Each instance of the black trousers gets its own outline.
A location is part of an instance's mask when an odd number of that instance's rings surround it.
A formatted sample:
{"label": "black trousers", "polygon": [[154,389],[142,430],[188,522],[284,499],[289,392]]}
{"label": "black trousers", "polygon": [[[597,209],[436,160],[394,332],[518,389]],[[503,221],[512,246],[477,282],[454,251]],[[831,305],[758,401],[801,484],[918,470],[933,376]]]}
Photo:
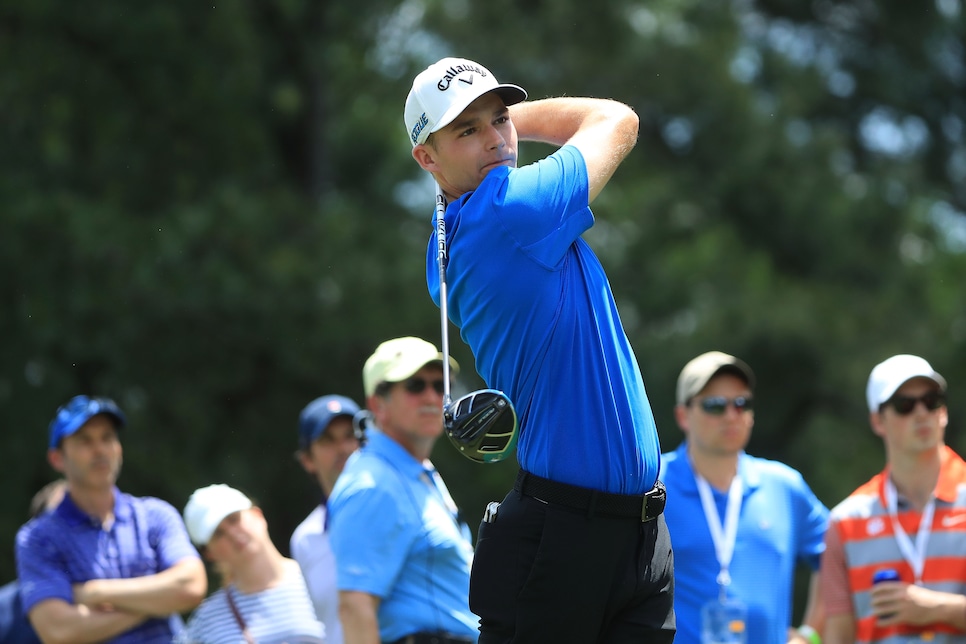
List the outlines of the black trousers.
{"label": "black trousers", "polygon": [[470,609],[480,617],[480,644],[623,644],[672,643],[675,632],[673,605],[673,553],[663,514],[651,521],[602,515],[537,500],[513,489],[500,505],[494,522],[481,522],[471,574]]}

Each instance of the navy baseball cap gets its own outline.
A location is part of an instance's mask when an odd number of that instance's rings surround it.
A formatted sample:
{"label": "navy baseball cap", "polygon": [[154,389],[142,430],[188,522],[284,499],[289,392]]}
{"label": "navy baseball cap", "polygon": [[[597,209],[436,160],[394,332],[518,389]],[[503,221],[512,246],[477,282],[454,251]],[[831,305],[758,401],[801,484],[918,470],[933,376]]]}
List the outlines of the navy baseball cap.
{"label": "navy baseball cap", "polygon": [[104,397],[90,397],[83,395],[77,395],[65,404],[59,407],[54,418],[49,425],[49,446],[52,450],[58,447],[63,439],[75,433],[92,417],[99,414],[109,415],[114,421],[117,428],[126,426],[126,418],[122,411],[112,399]]}
{"label": "navy baseball cap", "polygon": [[300,413],[299,422],[299,447],[304,450],[322,434],[328,426],[335,418],[343,416],[353,418],[359,413],[360,409],[356,403],[347,397],[336,395],[326,395],[318,398],[309,403]]}

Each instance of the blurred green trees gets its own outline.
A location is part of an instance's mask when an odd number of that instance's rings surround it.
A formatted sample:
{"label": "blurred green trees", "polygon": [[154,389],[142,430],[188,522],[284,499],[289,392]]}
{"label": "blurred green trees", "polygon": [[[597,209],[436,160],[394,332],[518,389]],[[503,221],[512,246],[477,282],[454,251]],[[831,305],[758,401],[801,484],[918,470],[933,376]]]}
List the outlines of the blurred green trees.
{"label": "blurred green trees", "polygon": [[[439,314],[426,294],[423,261],[432,210],[432,188],[410,157],[400,113],[412,76],[441,55],[480,59],[502,80],[521,83],[533,98],[563,94],[613,97],[633,105],[642,118],[640,142],[594,207],[599,221],[587,236],[608,269],[625,325],[638,354],[666,450],[681,440],[671,412],[676,373],[695,354],[717,348],[743,356],[759,374],[757,425],[749,450],[798,467],[829,506],[882,467],[882,447],[867,429],[864,382],[872,365],[896,352],[926,356],[952,385],[950,443],[962,452],[966,405],[956,392],[966,381],[966,99],[966,20],[960,0],[921,3],[849,1],[609,2],[418,1],[192,3],[184,1],[57,3],[15,0],[0,7],[0,334],[1,483],[7,492],[0,529],[9,552],[32,493],[55,476],[44,461],[47,424],[59,404],[81,391],[114,396],[129,414],[121,488],[136,494],[154,494],[181,507],[193,488],[228,481],[258,497],[284,550],[291,530],[316,501],[314,489],[292,458],[299,409],[317,395],[338,391],[362,402],[361,364],[381,340],[410,333],[439,341]],[[515,465],[474,466],[441,441],[434,458],[474,528],[484,502],[501,497],[515,474]],[[453,328],[453,353],[464,366],[463,387],[476,388],[471,357]],[[2,579],[14,576],[12,555],[0,559]],[[532,143],[522,151],[527,161],[550,151]]]}

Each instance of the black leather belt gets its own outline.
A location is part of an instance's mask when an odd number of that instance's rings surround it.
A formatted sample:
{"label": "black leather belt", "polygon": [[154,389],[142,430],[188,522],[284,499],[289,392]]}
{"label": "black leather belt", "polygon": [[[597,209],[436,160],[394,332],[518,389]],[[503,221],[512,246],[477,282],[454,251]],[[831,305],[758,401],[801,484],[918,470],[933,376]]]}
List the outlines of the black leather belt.
{"label": "black leather belt", "polygon": [[473,644],[478,640],[454,635],[434,633],[415,633],[396,640],[389,644]]}
{"label": "black leather belt", "polygon": [[608,493],[552,481],[524,471],[520,470],[513,488],[522,494],[550,504],[558,504],[569,508],[600,515],[625,518],[636,518],[643,522],[651,521],[660,515],[664,510],[666,502],[666,490],[662,481],[657,481],[651,490],[640,496]]}

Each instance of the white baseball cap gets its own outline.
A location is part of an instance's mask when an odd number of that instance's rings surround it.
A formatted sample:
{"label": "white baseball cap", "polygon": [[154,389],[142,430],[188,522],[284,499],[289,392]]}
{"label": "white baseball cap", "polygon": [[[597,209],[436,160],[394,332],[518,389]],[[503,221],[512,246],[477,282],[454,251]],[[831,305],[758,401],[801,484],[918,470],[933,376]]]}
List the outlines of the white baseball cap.
{"label": "white baseball cap", "polygon": [[471,103],[484,94],[493,91],[498,92],[507,106],[527,100],[527,91],[516,85],[499,83],[489,70],[477,63],[463,58],[445,58],[438,61],[416,76],[406,101],[404,116],[407,134],[413,146],[424,143],[430,134],[441,129],[450,123]]}
{"label": "white baseball cap", "polygon": [[867,400],[870,411],[874,412],[879,410],[880,406],[892,397],[901,385],[911,379],[919,377],[930,379],[937,383],[945,393],[947,385],[946,380],[924,359],[915,355],[901,354],[892,357],[875,366],[870,375],[867,386]]}
{"label": "white baseball cap", "polygon": [[[367,359],[363,371],[364,390],[367,397],[373,395],[378,385],[384,382],[394,383],[406,380],[427,364],[436,363],[441,364],[445,358],[435,345],[419,338],[409,336],[398,338],[384,342],[378,346],[375,352]],[[460,365],[450,356],[449,361],[452,372],[458,373]]]}
{"label": "white baseball cap", "polygon": [[240,491],[223,484],[215,484],[196,490],[191,496],[184,509],[184,520],[191,540],[198,546],[206,546],[221,522],[229,515],[253,507],[252,501]]}

